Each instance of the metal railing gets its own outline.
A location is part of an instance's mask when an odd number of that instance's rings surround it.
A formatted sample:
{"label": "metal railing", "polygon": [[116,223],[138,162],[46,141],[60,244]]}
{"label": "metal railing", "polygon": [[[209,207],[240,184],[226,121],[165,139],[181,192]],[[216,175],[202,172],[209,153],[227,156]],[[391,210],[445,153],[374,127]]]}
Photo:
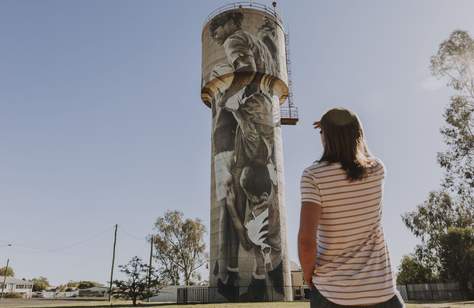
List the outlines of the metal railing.
{"label": "metal railing", "polygon": [[256,10],[265,12],[273,16],[278,20],[280,24],[284,24],[283,23],[281,16],[277,13],[275,8],[263,4],[247,1],[236,2],[227,4],[220,7],[212,11],[207,17],[204,23],[206,23],[216,16],[226,11],[243,8],[251,8]]}
{"label": "metal railing", "polygon": [[[225,298],[220,292],[217,287],[195,286],[187,287],[178,288],[177,293],[177,304],[186,304],[209,303],[239,302],[251,302],[274,301],[284,301],[284,295],[276,291],[272,288],[270,292],[263,294],[257,294],[260,296],[250,297],[246,294],[248,291],[248,287],[236,287],[231,294],[227,293]],[[287,292],[291,292],[294,288],[290,286],[283,287]]]}
{"label": "metal railing", "polygon": [[[423,284],[419,284],[397,285],[397,289],[399,290],[400,294],[404,300],[430,300],[434,301],[439,300],[456,300],[471,299],[468,294],[464,294],[460,288],[459,283],[453,282],[449,283],[439,283]],[[472,293],[473,291],[472,283],[470,287]]]}
{"label": "metal railing", "polygon": [[296,107],[292,106],[291,107],[285,104],[286,105],[281,106],[280,110],[280,114],[282,118],[293,118],[298,119],[298,110]]}

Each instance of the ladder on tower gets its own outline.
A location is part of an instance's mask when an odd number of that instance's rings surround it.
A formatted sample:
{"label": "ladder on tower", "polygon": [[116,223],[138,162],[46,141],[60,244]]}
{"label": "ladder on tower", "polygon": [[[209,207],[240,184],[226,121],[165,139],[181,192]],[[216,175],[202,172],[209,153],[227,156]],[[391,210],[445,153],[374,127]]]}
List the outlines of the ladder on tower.
{"label": "ladder on tower", "polygon": [[292,82],[291,62],[290,58],[289,37],[289,31],[285,35],[286,62],[287,67],[288,81],[288,96],[287,100],[280,108],[280,121],[281,125],[296,125],[299,119],[298,116],[298,109],[294,103],[293,95]]}

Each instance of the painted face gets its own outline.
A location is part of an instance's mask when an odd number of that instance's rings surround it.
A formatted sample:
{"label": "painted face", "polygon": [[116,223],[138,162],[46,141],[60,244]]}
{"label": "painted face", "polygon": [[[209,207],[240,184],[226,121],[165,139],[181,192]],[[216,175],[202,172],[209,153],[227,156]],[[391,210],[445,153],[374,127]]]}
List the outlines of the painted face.
{"label": "painted face", "polygon": [[214,30],[212,34],[214,40],[220,45],[222,45],[227,37],[228,36],[226,27],[227,23],[223,25],[220,25],[216,28]]}
{"label": "painted face", "polygon": [[234,22],[230,20],[220,25],[216,28],[213,30],[212,35],[213,39],[220,45],[223,45],[226,39],[233,33],[237,30],[237,28],[234,23]]}

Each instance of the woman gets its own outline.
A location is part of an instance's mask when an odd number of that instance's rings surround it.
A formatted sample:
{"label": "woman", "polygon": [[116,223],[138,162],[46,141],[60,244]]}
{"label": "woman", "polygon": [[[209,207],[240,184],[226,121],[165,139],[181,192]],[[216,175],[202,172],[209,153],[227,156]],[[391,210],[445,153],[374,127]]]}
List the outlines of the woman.
{"label": "woman", "polygon": [[405,307],[396,289],[393,279],[387,246],[385,242],[381,223],[383,182],[385,172],[383,164],[380,160],[372,157],[365,142],[362,127],[357,115],[347,109],[335,108],[324,114],[320,121],[314,123],[315,127],[320,129],[321,139],[324,149],[321,159],[304,170],[301,180],[301,188],[302,202],[298,243],[299,256],[306,283],[312,288],[311,307],[346,307],[351,306],[378,307]]}

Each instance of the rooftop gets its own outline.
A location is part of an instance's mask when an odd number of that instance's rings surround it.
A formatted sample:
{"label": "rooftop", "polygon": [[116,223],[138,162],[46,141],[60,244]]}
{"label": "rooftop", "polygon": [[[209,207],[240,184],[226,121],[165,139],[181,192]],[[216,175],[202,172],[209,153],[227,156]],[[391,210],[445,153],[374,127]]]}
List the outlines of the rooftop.
{"label": "rooftop", "polygon": [[[18,279],[13,277],[7,276],[6,279],[6,283],[9,284],[33,284],[33,282],[28,280]],[[0,283],[3,283],[5,277],[4,276],[0,276]]]}

